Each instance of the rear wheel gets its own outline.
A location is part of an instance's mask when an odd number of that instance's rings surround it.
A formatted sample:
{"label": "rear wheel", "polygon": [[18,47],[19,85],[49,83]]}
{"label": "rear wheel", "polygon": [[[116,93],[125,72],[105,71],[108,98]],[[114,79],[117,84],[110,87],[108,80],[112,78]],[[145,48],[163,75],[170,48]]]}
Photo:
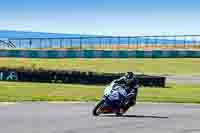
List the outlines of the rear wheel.
{"label": "rear wheel", "polygon": [[118,112],[117,111],[116,116],[122,116],[124,114],[120,112]]}
{"label": "rear wheel", "polygon": [[101,107],[103,106],[104,102],[104,100],[102,100],[98,102],[93,110],[93,115],[95,116],[99,116],[101,112]]}
{"label": "rear wheel", "polygon": [[122,116],[125,112],[123,111],[126,111],[122,108],[121,108],[115,113],[117,117],[118,116]]}

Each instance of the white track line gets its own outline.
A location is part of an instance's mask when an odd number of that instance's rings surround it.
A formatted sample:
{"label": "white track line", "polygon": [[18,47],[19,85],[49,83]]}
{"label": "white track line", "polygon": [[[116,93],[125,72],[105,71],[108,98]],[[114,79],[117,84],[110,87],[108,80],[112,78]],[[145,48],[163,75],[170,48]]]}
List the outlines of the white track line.
{"label": "white track line", "polygon": [[46,103],[57,104],[77,104],[84,103],[88,103],[90,102],[86,102],[72,101],[51,101]]}
{"label": "white track line", "polygon": [[[160,102],[137,102],[136,106],[138,104],[153,104],[151,105],[155,104],[170,105],[195,105],[200,106],[200,104],[196,103],[174,103]],[[76,104],[91,103],[98,103],[96,102],[91,102],[93,101],[89,102],[85,102],[73,101],[51,101],[53,102],[48,102],[46,103],[55,104]]]}
{"label": "white track line", "polygon": [[0,102],[0,105],[11,105],[16,104],[16,102]]}
{"label": "white track line", "polygon": [[[200,104],[196,103],[168,103],[162,102],[164,103],[160,102],[137,102],[136,106],[138,104],[156,104],[171,105],[196,105],[200,106]],[[48,101],[50,102],[46,101],[48,102],[42,102],[42,103],[57,104],[77,104],[92,103],[98,103],[96,102],[86,102],[72,101]],[[26,103],[26,102],[0,102],[0,105],[13,105],[19,103]],[[39,103],[41,102],[29,102],[31,103]],[[28,103],[29,103],[28,101],[27,104]]]}

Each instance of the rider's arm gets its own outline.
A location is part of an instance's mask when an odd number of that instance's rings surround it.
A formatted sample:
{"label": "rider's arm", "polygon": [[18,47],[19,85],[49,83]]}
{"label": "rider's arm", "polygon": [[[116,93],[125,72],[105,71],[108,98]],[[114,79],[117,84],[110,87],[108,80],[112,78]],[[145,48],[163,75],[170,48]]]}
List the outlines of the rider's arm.
{"label": "rider's arm", "polygon": [[137,95],[139,86],[139,82],[136,78],[135,81],[131,84],[130,88],[131,88],[129,92],[130,93],[135,93],[133,94]]}
{"label": "rider's arm", "polygon": [[115,83],[121,84],[125,84],[125,77],[124,76],[118,79],[114,80]]}

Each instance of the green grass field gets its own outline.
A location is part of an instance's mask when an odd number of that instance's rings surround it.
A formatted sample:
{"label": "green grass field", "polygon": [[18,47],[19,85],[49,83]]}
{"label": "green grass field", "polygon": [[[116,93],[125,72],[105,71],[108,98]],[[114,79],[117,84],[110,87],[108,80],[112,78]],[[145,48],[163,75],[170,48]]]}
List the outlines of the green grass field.
{"label": "green grass field", "polygon": [[[11,101],[9,102],[20,101],[94,101],[99,100],[99,99],[102,95],[103,94],[104,86],[92,86],[84,85],[58,84],[36,83],[30,83],[8,82],[0,82],[0,102],[6,102]],[[168,86],[170,87],[164,88],[141,88],[139,92],[139,101],[164,102],[173,102],[196,103],[200,103],[200,85],[178,85],[172,84]]]}
{"label": "green grass field", "polygon": [[148,74],[160,74],[181,75],[200,74],[200,68],[199,70],[200,63],[200,59],[183,58],[179,59],[35,59],[13,58],[0,58],[0,67],[18,68],[19,67],[31,68],[58,69],[72,70],[71,69],[77,70],[88,71],[103,72],[124,72],[131,71]]}
{"label": "green grass field", "polygon": [[[30,69],[37,69],[41,68],[45,69],[76,70],[88,71],[103,72],[121,72],[132,71],[140,73],[149,74],[158,74],[181,75],[200,75],[200,59],[191,59],[187,58],[179,59],[35,59],[13,58],[0,58],[0,67],[18,68],[23,67]],[[0,82],[0,100],[5,102],[10,101],[94,101],[99,100],[103,92],[103,86],[72,85],[70,84],[57,84],[35,83],[28,83],[6,82]],[[196,103],[200,103],[200,85],[182,85],[170,84],[168,88],[141,88],[139,95],[139,101],[166,102],[175,102]]]}

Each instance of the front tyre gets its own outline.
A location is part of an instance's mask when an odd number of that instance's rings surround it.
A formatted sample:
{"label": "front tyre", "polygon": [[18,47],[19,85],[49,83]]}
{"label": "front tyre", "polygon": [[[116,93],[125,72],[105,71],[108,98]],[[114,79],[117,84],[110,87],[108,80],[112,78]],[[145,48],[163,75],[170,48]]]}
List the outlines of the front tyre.
{"label": "front tyre", "polygon": [[95,116],[99,116],[101,113],[101,107],[103,106],[104,102],[104,100],[102,100],[98,102],[93,110],[93,115]]}

